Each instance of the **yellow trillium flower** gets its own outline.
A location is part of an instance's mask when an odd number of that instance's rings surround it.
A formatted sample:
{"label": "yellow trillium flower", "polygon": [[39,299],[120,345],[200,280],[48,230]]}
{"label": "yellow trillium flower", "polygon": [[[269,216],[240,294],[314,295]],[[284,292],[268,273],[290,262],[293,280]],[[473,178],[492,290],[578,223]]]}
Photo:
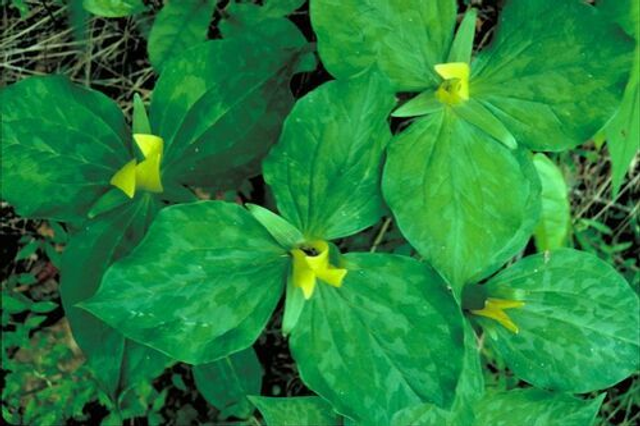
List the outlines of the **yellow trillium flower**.
{"label": "yellow trillium flower", "polygon": [[294,248],[291,252],[293,258],[292,279],[295,286],[302,289],[305,299],[310,299],[314,291],[318,279],[334,287],[340,287],[344,278],[348,271],[342,268],[337,268],[330,264],[329,253],[329,244],[325,241],[315,241],[298,248]]}
{"label": "yellow trillium flower", "polygon": [[469,99],[469,84],[470,68],[468,63],[462,62],[454,62],[434,65],[435,70],[444,80],[436,92],[436,97],[440,102],[448,104],[456,104],[465,101]]}
{"label": "yellow trillium flower", "polygon": [[483,316],[494,320],[498,322],[507,329],[516,334],[520,331],[517,326],[504,311],[507,309],[519,308],[525,305],[525,303],[521,301],[516,301],[492,298],[487,298],[483,309],[479,310],[471,310],[470,312],[476,315]]}
{"label": "yellow trillium flower", "polygon": [[136,190],[145,190],[150,192],[159,193],[163,191],[160,175],[160,167],[164,146],[163,139],[157,136],[149,134],[133,134],[134,140],[140,149],[145,159],[139,163],[134,159],[126,164],[114,174],[110,181],[110,184],[120,189],[130,198],[134,197]]}

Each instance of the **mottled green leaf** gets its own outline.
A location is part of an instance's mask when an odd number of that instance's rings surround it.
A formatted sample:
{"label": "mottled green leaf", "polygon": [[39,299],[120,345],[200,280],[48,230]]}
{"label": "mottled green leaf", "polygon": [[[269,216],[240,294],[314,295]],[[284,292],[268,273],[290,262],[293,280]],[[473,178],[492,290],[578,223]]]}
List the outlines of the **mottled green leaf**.
{"label": "mottled green leaf", "polygon": [[280,213],[303,233],[309,239],[319,238],[333,239],[350,235],[374,224],[384,212],[379,186],[383,152],[391,136],[386,119],[394,104],[394,98],[384,80],[376,74],[372,73],[351,80],[330,82],[313,91],[298,102],[287,119],[279,142],[273,149],[264,164],[264,178],[273,190]]}
{"label": "mottled green leaf", "polygon": [[388,425],[392,415],[403,407],[431,401],[439,406],[451,406],[462,366],[463,352],[463,330],[459,310],[441,278],[427,266],[411,258],[385,254],[349,254],[344,257],[344,266],[349,270],[341,288],[336,288],[320,283],[305,307],[298,323],[291,333],[290,345],[302,379],[310,388],[332,403],[337,411],[364,424],[377,425]]}
{"label": "mottled green leaf", "polygon": [[165,140],[165,159],[163,163],[163,179],[184,183],[221,187],[234,184],[258,171],[261,158],[279,135],[281,125],[293,102],[289,87],[289,81],[296,63],[306,42],[297,28],[289,20],[269,20],[240,37],[202,43],[167,63],[153,93],[150,114],[153,131]]}
{"label": "mottled green leaf", "polygon": [[103,17],[114,18],[123,17],[133,15],[144,11],[145,6],[142,0],[82,0],[83,7],[92,14]]}
{"label": "mottled green leaf", "polygon": [[261,332],[274,309],[282,292],[289,262],[287,253],[252,215],[239,205],[218,201],[210,201],[170,207],[161,211],[142,242],[130,255],[111,266],[105,275],[98,293],[80,305],[130,338],[154,348],[176,359],[194,364],[211,362],[250,346]]}
{"label": "mottled green leaf", "polygon": [[605,393],[592,400],[583,400],[569,395],[546,392],[539,389],[533,388],[529,389],[517,389],[509,391],[488,393],[476,406],[476,421],[475,426],[511,426],[516,425],[539,426],[589,426],[594,424],[596,415],[605,396]]}
{"label": "mottled green leaf", "polygon": [[109,264],[121,257],[132,249],[142,237],[147,224],[155,214],[157,207],[151,197],[147,196],[112,211],[94,220],[87,221],[82,229],[72,237],[63,254],[60,292],[64,309],[75,339],[87,358],[87,362],[103,390],[115,401],[119,392],[123,392],[135,384],[152,379],[161,372],[168,361],[165,356],[149,348],[130,341],[126,343],[123,336],[92,315],[74,305],[92,296],[99,287],[100,281]]}
{"label": "mottled green leaf", "polygon": [[248,418],[254,410],[252,403],[247,399],[248,395],[260,394],[262,379],[262,368],[253,348],[249,348],[211,363],[194,366],[193,371],[195,383],[198,390],[208,402],[226,415],[241,418]]}
{"label": "mottled green leaf", "polygon": [[541,205],[540,220],[534,232],[535,243],[538,251],[543,251],[556,249],[564,246],[570,231],[571,223],[571,217],[570,206],[568,196],[568,189],[562,172],[555,163],[542,153],[534,155],[533,161],[539,176],[541,183]]}
{"label": "mottled green leaf", "polygon": [[2,197],[16,208],[22,216],[47,218],[62,221],[82,221],[91,206],[109,187],[109,180],[116,171],[131,158],[128,148],[128,131],[121,111],[115,103],[100,93],[74,85],[67,78],[56,76],[29,78],[0,91],[0,111],[2,118]]}
{"label": "mottled green leaf", "polygon": [[267,426],[335,426],[341,423],[338,416],[326,401],[319,397],[294,397],[280,398],[251,396],[250,399],[260,412],[265,420]]}
{"label": "mottled green leaf", "polygon": [[418,91],[435,85],[441,80],[434,72],[434,65],[446,61],[453,38],[457,8],[455,0],[371,0],[365,1],[311,0],[310,9],[312,24],[318,40],[318,50],[323,63],[335,78],[346,78],[359,73],[376,63],[390,79],[397,91]]}
{"label": "mottled green leaf", "polygon": [[632,47],[628,41],[591,6],[578,1],[550,2],[546,0],[511,0],[502,12],[498,30],[490,47],[480,53],[473,64],[470,89],[471,97],[485,104],[505,124],[519,143],[537,150],[560,151],[582,143],[596,133],[613,113],[621,98],[627,79]]}
{"label": "mottled green leaf", "polygon": [[489,341],[511,370],[520,378],[538,387],[554,390],[581,393],[609,387],[633,373],[640,366],[640,338],[638,334],[640,309],[638,297],[622,276],[611,267],[593,255],[569,249],[561,249],[525,258],[490,280],[486,287],[488,296],[501,299],[525,301],[525,306],[506,311],[519,329],[519,334],[512,333],[495,321],[481,317],[477,317],[490,337]]}
{"label": "mottled green leaf", "polygon": [[181,0],[167,2],[156,16],[148,38],[148,47],[149,59],[154,68],[158,71],[162,69],[167,60],[177,56],[185,50],[206,40],[208,29],[216,2],[215,0]]}
{"label": "mottled green leaf", "polygon": [[509,150],[474,126],[457,117],[454,109],[448,108],[440,112],[418,120],[391,141],[383,181],[384,194],[402,233],[417,250],[445,277],[458,293],[464,284],[481,278],[494,271],[524,247],[537,222],[539,203],[539,182],[526,152]]}
{"label": "mottled green leaf", "polygon": [[456,389],[454,402],[450,410],[445,410],[431,403],[424,403],[404,408],[393,415],[391,426],[424,425],[453,426],[468,425],[474,425],[474,416],[472,405],[482,397],[484,390],[484,381],[482,367],[480,363],[479,349],[474,332],[469,323],[465,320],[465,338],[464,342],[465,348],[462,371]]}

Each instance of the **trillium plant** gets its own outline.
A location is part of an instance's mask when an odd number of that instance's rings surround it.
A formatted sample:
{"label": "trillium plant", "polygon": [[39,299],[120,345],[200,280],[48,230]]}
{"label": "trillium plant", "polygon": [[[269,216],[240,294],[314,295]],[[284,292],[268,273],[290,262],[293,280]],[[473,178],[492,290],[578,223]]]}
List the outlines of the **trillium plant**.
{"label": "trillium plant", "polygon": [[[194,46],[182,50],[161,40],[173,31],[172,18],[208,2],[168,2],[150,34],[149,53],[160,76],[151,95],[148,116],[143,98],[134,97],[131,129],[116,104],[103,95],[57,76],[29,78],[1,90],[3,129],[3,197],[24,216],[65,222],[73,232],[62,265],[62,301],[73,332],[100,386],[118,411],[132,404],[131,386],[155,378],[167,366],[178,361],[193,365],[195,383],[206,399],[229,416],[247,420],[257,408],[268,425],[592,425],[605,394],[595,394],[635,373],[640,363],[638,295],[615,269],[596,256],[567,247],[568,201],[553,161],[539,152],[567,151],[603,133],[617,156],[614,171],[618,186],[638,131],[637,1],[599,2],[594,6],[578,1],[508,0],[489,46],[475,40],[477,12],[469,7],[458,24],[455,0],[309,1],[315,44],[310,44],[286,15],[304,2],[270,0],[259,6],[235,2],[221,40],[178,39]],[[252,346],[276,316],[302,381],[315,396],[288,398],[261,397],[261,366]],[[352,250],[351,240],[382,221],[383,230],[393,223],[413,249],[399,253]],[[236,190],[246,178],[262,174],[268,195],[265,205],[221,200],[198,200],[195,189]],[[480,348],[496,357],[527,386],[503,392],[486,389]],[[294,74],[315,69],[314,48],[332,78],[295,101],[289,86]],[[534,234],[538,254],[528,244]]]}

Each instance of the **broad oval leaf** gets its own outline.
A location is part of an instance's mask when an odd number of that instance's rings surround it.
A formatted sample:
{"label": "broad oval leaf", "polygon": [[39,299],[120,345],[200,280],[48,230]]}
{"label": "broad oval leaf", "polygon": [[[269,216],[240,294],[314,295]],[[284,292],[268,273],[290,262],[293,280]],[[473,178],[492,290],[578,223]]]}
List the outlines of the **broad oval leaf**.
{"label": "broad oval leaf", "polygon": [[480,279],[494,271],[525,246],[536,224],[539,210],[539,183],[527,153],[508,149],[475,127],[457,117],[452,109],[448,108],[438,113],[418,120],[391,141],[383,179],[383,192],[403,234],[416,249],[449,281],[457,294],[465,283]]}
{"label": "broad oval leaf", "polygon": [[471,97],[485,104],[505,125],[519,143],[536,150],[561,151],[581,144],[596,133],[613,113],[620,100],[627,81],[632,52],[632,44],[591,6],[578,1],[550,2],[546,0],[511,0],[502,12],[498,30],[490,47],[480,53],[472,66],[470,89]]}
{"label": "broad oval leaf", "polygon": [[260,334],[281,296],[289,264],[289,255],[253,216],[239,205],[218,201],[210,201],[170,207],[161,211],[141,243],[130,255],[111,266],[105,275],[98,293],[81,306],[130,338],[160,351],[176,359],[193,364],[201,364],[211,362],[250,346]]}
{"label": "broad oval leaf", "polygon": [[161,71],[167,60],[180,54],[186,49],[206,40],[208,29],[216,2],[212,0],[182,0],[167,2],[156,16],[154,23],[149,34],[148,45],[149,60],[155,69]]}
{"label": "broad oval leaf", "polygon": [[394,97],[384,79],[374,72],[355,79],[329,82],[309,94],[298,102],[287,119],[279,142],[264,162],[264,178],[273,190],[280,213],[301,231],[309,239],[333,239],[350,235],[374,224],[384,212],[379,186],[383,155],[384,150],[391,136],[386,120],[394,104]]}
{"label": "broad oval leaf", "polygon": [[536,246],[539,251],[553,250],[564,246],[569,235],[571,224],[571,218],[570,205],[568,197],[568,189],[562,172],[555,163],[543,154],[539,153],[534,156],[533,161],[541,181],[541,210],[539,223],[534,231],[534,237]]}
{"label": "broad oval leaf", "polygon": [[339,416],[333,411],[332,406],[320,397],[292,397],[282,398],[251,396],[250,399],[258,409],[262,415],[267,426],[334,426],[340,424]]}
{"label": "broad oval leaf", "polygon": [[446,61],[453,38],[457,8],[455,0],[375,0],[365,1],[311,0],[310,9],[312,24],[318,40],[318,51],[324,65],[334,77],[339,79],[351,77],[365,70],[370,66],[377,63],[381,70],[389,77],[397,91],[417,91],[434,86],[441,80],[434,72],[434,65]]}
{"label": "broad oval leaf", "polygon": [[115,402],[129,389],[135,385],[155,378],[169,362],[166,356],[150,348],[125,339],[124,336],[89,313],[73,305],[92,296],[98,289],[102,276],[110,264],[131,250],[141,239],[145,229],[158,208],[151,196],[147,196],[107,213],[96,219],[85,222],[82,229],[72,237],[64,252],[62,259],[60,292],[63,306],[75,340],[87,358],[87,363],[102,389]]}
{"label": "broad oval leaf", "polygon": [[255,352],[251,347],[211,363],[193,366],[193,374],[196,386],[198,390],[208,402],[221,411],[225,417],[231,416],[244,419],[249,418],[254,410],[253,405],[246,396],[260,394],[262,382],[262,368]]}
{"label": "broad oval leaf", "polygon": [[498,392],[488,393],[476,406],[476,426],[511,426],[516,425],[539,426],[589,426],[594,424],[596,416],[604,398],[605,393],[592,400],[584,400],[564,394],[546,392],[532,387],[531,389],[516,389],[504,392]]}
{"label": "broad oval leaf", "polygon": [[128,148],[129,135],[124,117],[116,104],[101,93],[74,85],[68,79],[58,76],[33,77],[3,89],[0,93],[0,113],[2,117],[2,197],[15,206],[20,215],[64,221],[82,221],[95,201],[108,190],[110,179],[117,170],[131,158]]}
{"label": "broad oval leaf", "polygon": [[463,354],[463,328],[459,309],[441,278],[427,266],[411,258],[385,254],[347,254],[344,265],[349,271],[340,289],[319,283],[313,296],[307,303],[290,337],[291,350],[303,380],[310,388],[332,403],[338,412],[364,424],[373,425],[388,425],[394,413],[407,406],[429,401],[446,408],[453,402],[456,384],[461,373]]}
{"label": "broad oval leaf", "polygon": [[482,367],[480,361],[480,355],[475,333],[469,322],[465,321],[464,325],[465,331],[464,343],[465,349],[461,374],[456,387],[454,403],[448,411],[431,403],[424,403],[404,408],[393,415],[391,423],[392,426],[421,425],[455,426],[466,425],[474,425],[474,415],[472,407],[484,394],[484,380]]}
{"label": "broad oval leaf", "polygon": [[163,178],[174,182],[222,187],[231,185],[257,172],[262,158],[279,135],[282,123],[293,102],[289,82],[306,41],[294,24],[284,19],[267,21],[241,37],[206,42],[186,51],[166,65],[154,91],[150,111],[150,118],[153,131],[165,140],[165,159],[163,163]]}
{"label": "broad oval leaf", "polygon": [[640,339],[638,335],[640,309],[638,297],[625,280],[610,266],[593,255],[569,249],[562,249],[525,258],[490,280],[486,287],[488,296],[501,299],[525,301],[525,306],[507,311],[509,316],[519,329],[519,334],[514,334],[493,320],[477,317],[491,338],[490,343],[518,377],[541,388],[578,393],[589,392],[611,386],[633,373],[640,364]]}

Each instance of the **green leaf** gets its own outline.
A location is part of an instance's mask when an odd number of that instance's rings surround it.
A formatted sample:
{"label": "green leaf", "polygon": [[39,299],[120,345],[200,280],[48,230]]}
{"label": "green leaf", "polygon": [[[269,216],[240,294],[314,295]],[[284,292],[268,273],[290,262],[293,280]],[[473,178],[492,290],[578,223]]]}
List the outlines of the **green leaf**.
{"label": "green leaf", "polygon": [[279,17],[288,15],[292,13],[296,10],[300,8],[307,0],[264,0],[262,8],[264,14],[270,17]]}
{"label": "green leaf", "polygon": [[460,118],[477,127],[488,135],[492,137],[510,149],[517,149],[517,144],[516,139],[498,118],[486,107],[482,103],[478,102],[473,99],[469,100],[459,105],[455,106],[454,111]]}
{"label": "green leaf", "polygon": [[16,261],[25,259],[29,258],[34,255],[40,246],[40,240],[34,239],[27,244],[19,250],[15,257]]}
{"label": "green leaf", "polygon": [[145,6],[142,0],[83,0],[82,3],[84,8],[91,13],[98,16],[112,18],[116,18],[130,16],[141,12],[145,10]]}
{"label": "green leaf", "polygon": [[462,366],[463,351],[463,331],[459,310],[441,278],[427,266],[411,258],[391,254],[346,254],[343,266],[349,270],[341,288],[336,288],[320,283],[311,299],[307,301],[300,320],[291,333],[290,346],[302,379],[309,387],[331,403],[338,412],[364,424],[389,424],[392,414],[407,406],[429,401],[441,406],[451,405]]}
{"label": "green leaf", "polygon": [[211,362],[250,346],[265,326],[281,295],[289,263],[289,255],[253,216],[239,205],[218,201],[173,206],[162,210],[150,228],[144,240],[130,255],[111,266],[105,275],[98,293],[81,306],[130,338],[147,345],[183,362],[198,364]]}
{"label": "green leaf", "polygon": [[124,348],[120,372],[119,385],[119,398],[118,402],[120,409],[124,409],[135,404],[140,404],[137,387],[144,384],[149,385],[155,379],[168,367],[174,362],[165,355],[147,346],[140,344],[129,339],[124,339]]}
{"label": "green leaf", "polygon": [[453,39],[457,8],[455,0],[379,0],[361,1],[311,0],[310,8],[312,25],[318,39],[318,50],[324,66],[334,77],[341,79],[356,75],[375,63],[394,84],[396,91],[418,91],[436,85],[440,80],[434,69],[434,65],[445,62]]}
{"label": "green leaf", "polygon": [[[98,381],[101,388],[115,401],[120,393],[140,382],[150,380],[160,373],[163,365],[168,362],[164,356],[147,347],[130,342],[126,344],[123,336],[92,315],[74,305],[92,296],[98,289],[101,279],[109,264],[129,252],[141,239],[147,224],[155,214],[157,207],[151,197],[147,196],[105,214],[96,219],[85,222],[84,228],[72,237],[63,254],[60,292],[65,313],[69,321],[74,338],[86,356],[88,365]],[[142,359],[139,365],[134,359]]]}
{"label": "green leaf", "polygon": [[478,13],[476,9],[471,8],[466,11],[462,21],[457,31],[450,50],[447,62],[461,62],[470,63],[471,61],[473,49],[473,45],[475,34],[477,17]]}
{"label": "green leaf", "polygon": [[582,393],[610,387],[633,373],[639,366],[640,337],[637,332],[640,326],[638,297],[623,278],[610,266],[593,255],[568,249],[554,251],[527,257],[490,280],[486,287],[488,297],[510,300],[520,300],[526,302],[523,307],[507,310],[508,315],[519,328],[519,334],[512,333],[495,321],[481,317],[477,317],[491,338],[490,343],[512,371],[520,378],[538,387],[554,390]]}
{"label": "green leaf", "polygon": [[282,247],[289,250],[304,242],[304,237],[300,231],[288,222],[276,214],[265,208],[254,204],[247,204],[246,206],[249,211],[267,230]]}
{"label": "green leaf", "polygon": [[297,286],[295,286],[290,274],[287,280],[285,299],[285,305],[282,323],[282,333],[284,336],[288,336],[297,324],[299,320],[305,305],[305,300],[304,295]]}
{"label": "green leaf", "polygon": [[304,4],[306,0],[264,0],[261,6],[251,3],[245,3],[231,2],[225,10],[224,20],[219,25],[220,30],[225,38],[239,35],[266,20],[276,18],[280,18],[290,14]]}
{"label": "green leaf", "polygon": [[569,395],[546,392],[539,389],[532,388],[530,389],[519,389],[503,392],[488,393],[476,406],[477,426],[510,426],[514,425],[545,426],[589,426],[595,424],[595,418],[605,396],[605,393],[592,400],[582,400]]}
{"label": "green leaf", "polygon": [[31,305],[30,309],[32,312],[39,313],[47,313],[52,311],[58,307],[58,304],[54,302],[48,301],[41,301],[43,302],[38,302]]}
{"label": "green leaf", "polygon": [[229,416],[245,419],[251,416],[254,410],[253,406],[246,396],[260,393],[262,381],[262,368],[253,348],[249,348],[209,364],[204,364],[193,367],[193,373],[196,386],[198,390],[209,403]]}
{"label": "green leaf", "polygon": [[147,113],[145,105],[142,99],[138,93],[134,93],[133,102],[132,133],[137,134],[151,134],[152,132],[151,127]]}
{"label": "green leaf", "polygon": [[578,1],[549,2],[545,0],[510,1],[502,13],[499,27],[491,46],[479,54],[472,67],[470,89],[471,97],[486,105],[507,127],[519,143],[536,150],[561,151],[581,144],[597,132],[613,113],[619,102],[628,77],[628,68],[631,58],[631,44],[591,6]]}
{"label": "green leaf", "polygon": [[508,149],[483,133],[476,127],[456,117],[451,108],[419,120],[391,141],[383,181],[383,192],[402,233],[409,241],[452,285],[457,294],[465,283],[476,281],[493,272],[525,246],[537,222],[539,203],[539,182],[527,153]]}
{"label": "green leaf", "polygon": [[15,314],[26,310],[30,307],[28,304],[17,298],[7,294],[2,294],[2,307],[3,311],[5,311],[10,314]]}
{"label": "green leaf", "polygon": [[30,285],[36,283],[37,281],[36,277],[31,273],[22,273],[18,275],[17,276],[17,282],[22,285]]}
{"label": "green leaf", "polygon": [[96,201],[87,213],[87,217],[90,219],[94,218],[130,202],[131,200],[120,188],[112,187]]}
{"label": "green leaf", "polygon": [[617,194],[634,159],[640,148],[640,48],[637,44],[634,63],[630,80],[628,84],[619,110],[605,128],[607,143],[611,159],[612,177],[612,194]]}
{"label": "green leaf", "polygon": [[571,223],[571,218],[570,205],[568,197],[568,189],[562,172],[555,163],[542,153],[534,155],[533,161],[541,181],[542,193],[541,191],[542,204],[540,220],[534,232],[535,243],[538,251],[545,251],[560,248],[564,246],[570,231]]}
{"label": "green leaf", "polygon": [[234,185],[259,170],[260,161],[279,134],[281,125],[293,102],[289,87],[289,81],[306,41],[292,22],[283,19],[269,21],[240,37],[203,43],[185,52],[166,65],[154,91],[150,109],[150,116],[153,132],[165,140],[165,159],[163,163],[163,179],[184,184],[206,185],[218,188]]}
{"label": "green leaf", "polygon": [[68,79],[58,76],[29,78],[0,91],[0,112],[2,116],[2,174],[3,198],[15,207],[20,215],[64,221],[82,221],[90,207],[109,187],[109,182],[114,173],[131,158],[128,148],[129,133],[122,113],[116,104],[101,93],[74,85]]}
{"label": "green leaf", "polygon": [[619,24],[628,34],[636,39],[636,41],[640,40],[640,3],[634,0],[599,0],[597,4],[598,9],[601,10],[604,16]]}
{"label": "green leaf", "polygon": [[215,6],[216,0],[183,0],[167,2],[157,15],[149,35],[148,44],[149,59],[156,71],[161,71],[167,60],[178,55],[186,49],[206,40],[209,26]]}
{"label": "green leaf", "polygon": [[474,415],[472,407],[482,396],[484,391],[484,384],[483,371],[480,362],[479,349],[474,332],[469,323],[465,320],[465,338],[464,342],[465,348],[462,371],[456,389],[454,403],[449,411],[442,409],[431,403],[424,403],[404,408],[393,415],[391,423],[392,426],[421,425],[456,426],[474,424]]}
{"label": "green leaf", "polygon": [[427,90],[408,101],[392,112],[392,117],[415,117],[435,113],[440,111],[444,108],[444,104],[437,99],[434,91]]}
{"label": "green leaf", "polygon": [[625,90],[621,107],[603,130],[608,140],[608,148],[611,159],[612,179],[612,194],[616,196],[633,161],[638,151],[638,143],[640,136],[640,48],[638,43],[640,39],[640,3],[633,0],[602,0],[597,5],[605,16],[620,25],[636,42],[636,47],[630,79]]}
{"label": "green leaf", "polygon": [[384,150],[391,136],[387,122],[387,117],[394,104],[394,98],[384,80],[376,74],[372,73],[352,80],[330,82],[313,91],[298,102],[287,119],[279,142],[264,162],[264,178],[273,190],[280,213],[303,233],[307,239],[333,239],[350,235],[374,224],[384,212],[379,186],[381,166]]}
{"label": "green leaf", "polygon": [[333,411],[332,406],[320,397],[292,397],[282,398],[251,396],[249,398],[262,414],[267,426],[334,426],[340,424],[339,416]]}
{"label": "green leaf", "polygon": [[[21,19],[25,19],[28,15],[29,11],[29,5],[25,4],[25,0],[6,0],[2,2],[3,7],[4,6],[8,4],[8,3],[19,11]],[[4,406],[3,409],[4,411]]]}

